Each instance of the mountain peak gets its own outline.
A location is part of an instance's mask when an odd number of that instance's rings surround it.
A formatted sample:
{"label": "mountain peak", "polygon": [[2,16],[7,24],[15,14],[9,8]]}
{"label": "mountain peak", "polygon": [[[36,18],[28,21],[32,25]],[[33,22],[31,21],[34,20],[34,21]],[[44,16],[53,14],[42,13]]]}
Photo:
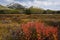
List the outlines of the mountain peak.
{"label": "mountain peak", "polygon": [[26,8],[22,5],[18,3],[12,3],[8,5],[8,8],[17,9],[22,9]]}

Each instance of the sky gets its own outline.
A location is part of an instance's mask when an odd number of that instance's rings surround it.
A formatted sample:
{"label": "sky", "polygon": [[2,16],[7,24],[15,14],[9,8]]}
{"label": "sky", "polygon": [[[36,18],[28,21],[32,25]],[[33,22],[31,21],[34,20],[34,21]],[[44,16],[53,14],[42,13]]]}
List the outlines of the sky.
{"label": "sky", "polygon": [[58,10],[60,10],[60,0],[0,0],[0,4],[5,5],[7,5],[11,3],[18,3],[26,7],[31,7],[32,6],[45,9]]}

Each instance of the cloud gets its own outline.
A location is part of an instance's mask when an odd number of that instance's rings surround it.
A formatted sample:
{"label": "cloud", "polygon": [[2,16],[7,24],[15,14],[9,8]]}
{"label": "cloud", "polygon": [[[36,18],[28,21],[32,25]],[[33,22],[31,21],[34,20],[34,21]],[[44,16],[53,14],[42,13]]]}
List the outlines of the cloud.
{"label": "cloud", "polygon": [[10,1],[10,2],[15,0],[7,0],[5,0],[9,2]]}
{"label": "cloud", "polygon": [[22,2],[22,5],[26,4],[24,5],[29,6],[34,6],[38,7],[43,6],[53,6],[60,5],[60,2],[55,2],[45,1],[47,0],[44,1],[36,0],[32,2],[30,1],[26,2]]}

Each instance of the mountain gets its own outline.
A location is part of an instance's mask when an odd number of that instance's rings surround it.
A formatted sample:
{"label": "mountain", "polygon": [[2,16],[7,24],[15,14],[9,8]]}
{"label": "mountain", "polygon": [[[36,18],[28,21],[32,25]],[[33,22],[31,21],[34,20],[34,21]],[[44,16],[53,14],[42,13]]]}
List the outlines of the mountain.
{"label": "mountain", "polygon": [[8,10],[11,9],[5,6],[1,5],[0,5],[0,10]]}
{"label": "mountain", "polygon": [[45,10],[41,8],[33,7],[33,6],[29,8],[26,8],[22,5],[18,3],[12,3],[6,6],[0,5],[0,14],[30,14],[28,13],[33,14],[60,14],[60,11],[49,10]]}
{"label": "mountain", "polygon": [[20,9],[18,10],[22,9],[25,9],[25,7],[20,4],[16,3],[12,3],[6,6],[9,8],[16,9]]}
{"label": "mountain", "polygon": [[6,6],[0,5],[0,14],[18,14],[22,13],[18,10],[13,9],[9,8]]}

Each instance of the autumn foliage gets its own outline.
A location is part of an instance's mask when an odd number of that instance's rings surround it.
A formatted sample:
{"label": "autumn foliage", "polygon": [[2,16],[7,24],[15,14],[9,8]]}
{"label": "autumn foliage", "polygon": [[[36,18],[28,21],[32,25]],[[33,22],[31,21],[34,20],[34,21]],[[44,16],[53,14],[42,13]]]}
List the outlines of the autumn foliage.
{"label": "autumn foliage", "polygon": [[21,24],[23,31],[26,36],[25,35],[26,39],[27,40],[57,40],[57,27],[50,26],[46,25],[48,26],[44,25],[44,23],[40,22],[28,22],[26,23]]}
{"label": "autumn foliage", "polygon": [[[58,40],[57,37],[58,39],[58,34],[57,36],[58,31],[57,27],[53,26],[45,25],[45,23],[44,22],[40,22],[34,21],[36,22],[31,21],[29,22],[25,22],[27,23],[22,22],[21,24],[17,25],[17,24],[13,26],[9,25],[10,26],[6,26],[0,27],[2,31],[0,33],[2,34],[0,34],[2,38],[0,39],[3,40]],[[4,30],[2,30],[3,27]]]}

